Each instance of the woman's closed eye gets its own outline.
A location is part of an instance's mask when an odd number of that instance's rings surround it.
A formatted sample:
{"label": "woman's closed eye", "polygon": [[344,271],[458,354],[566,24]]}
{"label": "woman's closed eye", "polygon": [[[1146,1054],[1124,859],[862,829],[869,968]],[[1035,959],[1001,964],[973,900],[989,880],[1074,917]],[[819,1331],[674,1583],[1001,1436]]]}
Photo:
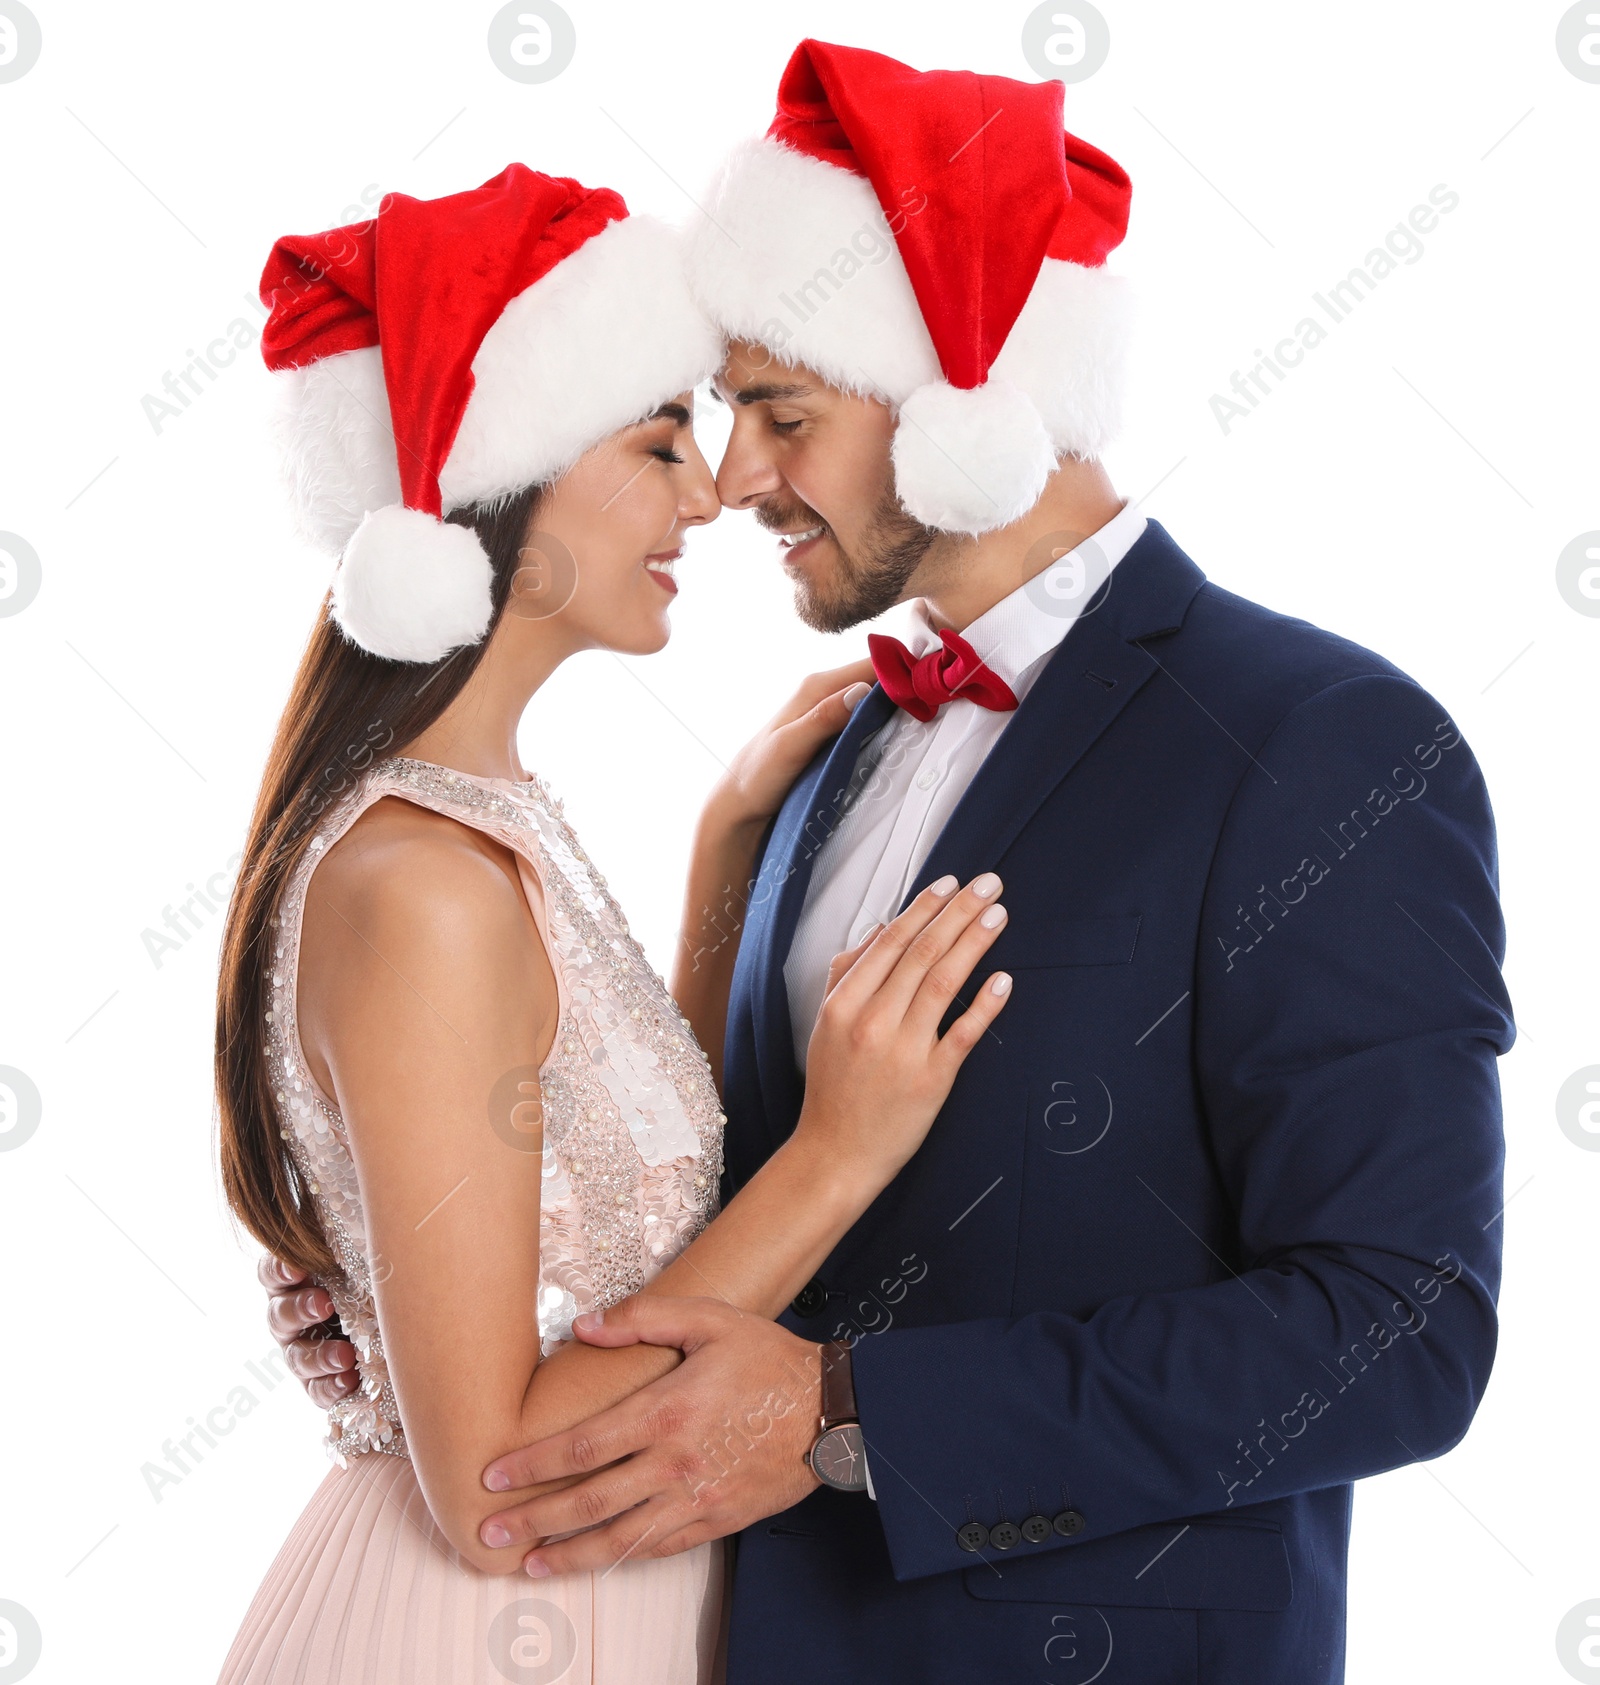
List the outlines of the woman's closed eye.
{"label": "woman's closed eye", "polygon": [[683,456],[670,446],[651,447],[650,454],[664,463],[681,465],[685,460]]}

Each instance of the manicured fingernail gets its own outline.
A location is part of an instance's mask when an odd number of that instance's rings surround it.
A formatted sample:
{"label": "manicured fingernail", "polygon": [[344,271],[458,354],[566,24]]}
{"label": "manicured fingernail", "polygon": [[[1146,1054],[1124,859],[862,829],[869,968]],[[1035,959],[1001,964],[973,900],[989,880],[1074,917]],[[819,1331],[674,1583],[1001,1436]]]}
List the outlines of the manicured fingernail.
{"label": "manicured fingernail", "polygon": [[858,944],[862,945],[874,939],[878,933],[882,931],[885,927],[881,920],[873,925],[871,929],[867,931]]}
{"label": "manicured fingernail", "polygon": [[572,1325],[575,1331],[586,1333],[595,1332],[603,1326],[604,1318],[603,1309],[592,1312],[584,1313],[575,1317]]}
{"label": "manicured fingernail", "polygon": [[986,910],[981,916],[979,922],[984,929],[996,929],[1004,923],[1008,915],[1005,908],[1001,905],[996,905]]}
{"label": "manicured fingernail", "polygon": [[990,986],[991,992],[997,996],[1003,997],[1009,993],[1012,986],[1012,979],[1008,974],[1001,973],[996,975],[991,979]]}
{"label": "manicured fingernail", "polygon": [[510,1533],[504,1526],[498,1523],[490,1522],[482,1530],[482,1540],[488,1546],[498,1548],[508,1545],[512,1542]]}
{"label": "manicured fingernail", "polygon": [[858,682],[848,688],[844,694],[843,700],[848,707],[853,708],[870,693],[872,687],[864,682]]}
{"label": "manicured fingernail", "polygon": [[975,894],[982,899],[988,899],[997,894],[1001,887],[1001,880],[998,875],[991,872],[983,874],[974,881],[972,887]]}
{"label": "manicured fingernail", "polygon": [[504,1491],[509,1489],[511,1484],[509,1478],[501,1469],[491,1469],[484,1475],[484,1483],[486,1488],[493,1491]]}
{"label": "manicured fingernail", "polygon": [[932,894],[942,898],[947,897],[953,893],[958,886],[958,879],[952,875],[946,875],[930,886]]}
{"label": "manicured fingernail", "polygon": [[537,1557],[529,1557],[524,1563],[525,1571],[530,1577],[537,1578],[549,1577],[552,1571],[549,1566]]}

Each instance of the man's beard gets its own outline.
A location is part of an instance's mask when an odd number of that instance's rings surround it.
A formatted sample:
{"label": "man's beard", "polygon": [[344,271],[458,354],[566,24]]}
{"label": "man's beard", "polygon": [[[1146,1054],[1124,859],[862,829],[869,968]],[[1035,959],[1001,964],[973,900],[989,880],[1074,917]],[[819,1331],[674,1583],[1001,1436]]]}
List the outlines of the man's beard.
{"label": "man's beard", "polygon": [[914,520],[901,508],[891,489],[885,491],[867,523],[854,553],[846,551],[833,530],[813,509],[797,500],[768,499],[755,510],[757,521],[769,531],[780,532],[821,525],[834,543],[839,559],[826,588],[794,569],[796,612],[806,625],[819,632],[838,633],[882,614],[900,600],[905,588],[939,532]]}

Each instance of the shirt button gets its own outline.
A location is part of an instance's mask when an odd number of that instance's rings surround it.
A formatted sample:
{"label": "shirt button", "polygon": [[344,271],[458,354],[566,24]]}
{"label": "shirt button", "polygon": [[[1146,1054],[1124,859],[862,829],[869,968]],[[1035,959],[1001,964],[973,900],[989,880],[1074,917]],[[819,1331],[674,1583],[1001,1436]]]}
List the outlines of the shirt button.
{"label": "shirt button", "polygon": [[1017,1526],[1007,1521],[1003,1521],[989,1531],[989,1542],[993,1548],[1003,1551],[1013,1548],[1023,1536]]}
{"label": "shirt button", "polygon": [[989,1541],[990,1537],[989,1531],[981,1523],[969,1522],[957,1531],[956,1538],[961,1549],[970,1552],[980,1551]]}
{"label": "shirt button", "polygon": [[920,773],[915,781],[917,788],[925,791],[931,789],[939,780],[940,775],[937,770],[930,768]]}
{"label": "shirt button", "polygon": [[1035,1514],[1025,1519],[1021,1526],[1021,1532],[1024,1539],[1033,1544],[1042,1543],[1050,1537],[1052,1532],[1052,1523],[1046,1516]]}
{"label": "shirt button", "polygon": [[1086,1524],[1084,1517],[1074,1509],[1066,1509],[1054,1517],[1053,1525],[1056,1533],[1064,1537],[1070,1537],[1081,1531]]}

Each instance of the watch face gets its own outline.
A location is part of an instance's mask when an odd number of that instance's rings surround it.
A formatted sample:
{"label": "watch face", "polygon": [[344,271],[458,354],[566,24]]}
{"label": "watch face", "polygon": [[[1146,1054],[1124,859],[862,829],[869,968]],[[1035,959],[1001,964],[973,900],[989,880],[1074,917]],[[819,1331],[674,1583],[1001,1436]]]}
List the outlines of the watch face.
{"label": "watch face", "polygon": [[812,1469],[825,1484],[839,1490],[857,1492],[866,1490],[866,1472],[860,1426],[850,1422],[831,1429],[820,1436],[811,1451],[810,1460]]}

